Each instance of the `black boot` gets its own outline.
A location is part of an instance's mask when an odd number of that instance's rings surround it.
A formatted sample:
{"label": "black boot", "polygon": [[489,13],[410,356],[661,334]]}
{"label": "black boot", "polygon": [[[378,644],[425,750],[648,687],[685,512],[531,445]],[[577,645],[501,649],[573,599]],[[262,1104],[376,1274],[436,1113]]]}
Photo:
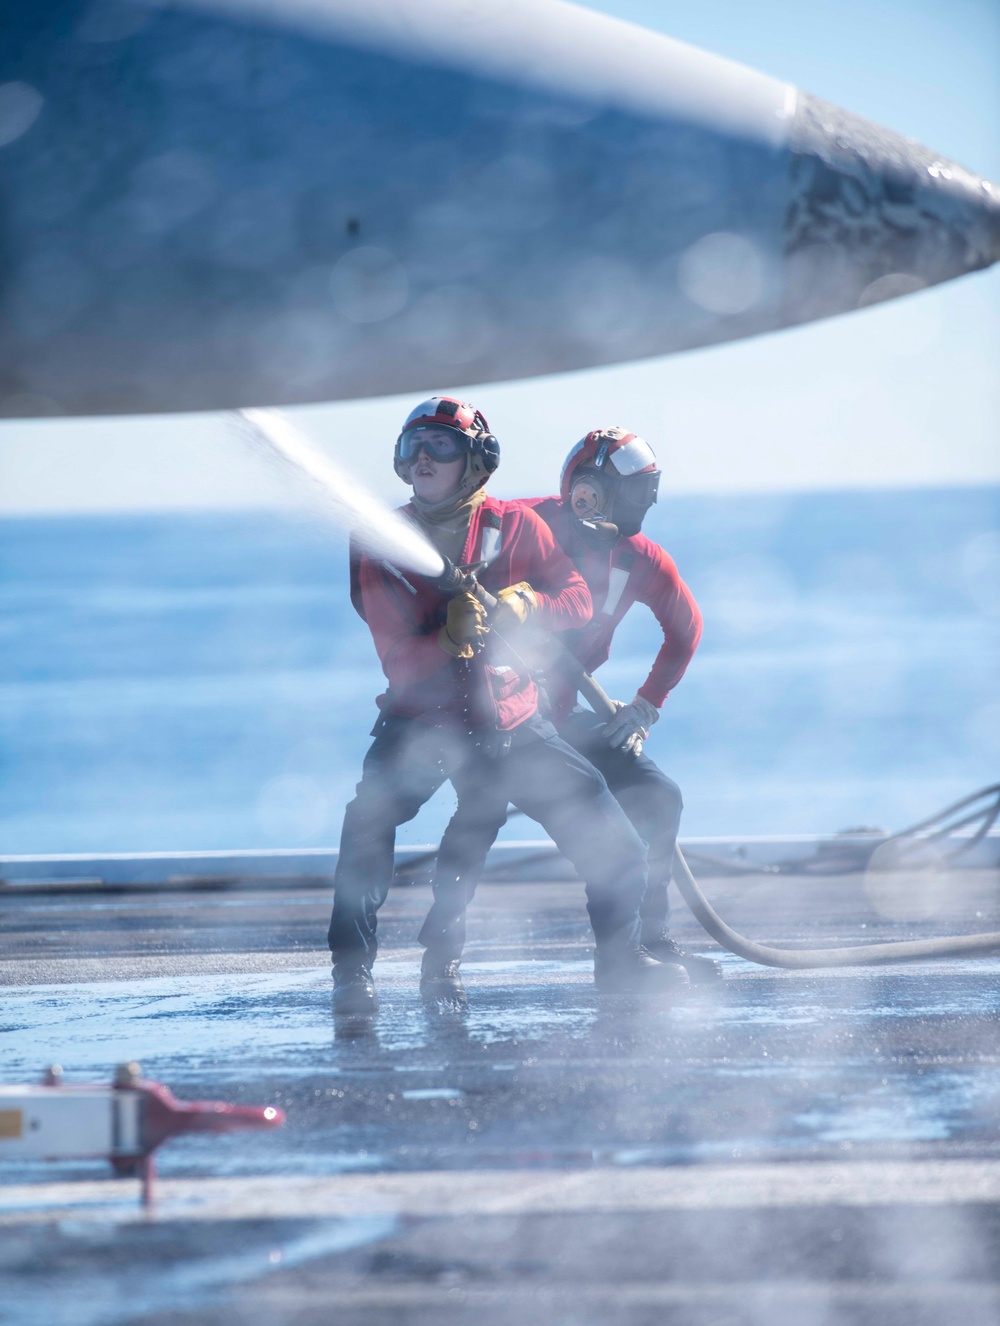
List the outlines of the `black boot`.
{"label": "black boot", "polygon": [[332,1011],[336,1017],[363,1019],[373,1017],[378,1013],[379,1003],[370,967],[358,961],[342,961],[334,964],[333,969],[334,988],[332,998]]}
{"label": "black boot", "polygon": [[432,1010],[445,1011],[464,1011],[468,1004],[466,991],[459,972],[460,959],[451,957],[433,948],[427,948],[423,955],[421,967],[420,992],[424,1004]]}
{"label": "black boot", "polygon": [[697,985],[714,983],[722,979],[723,973],[721,964],[710,958],[694,955],[687,952],[665,933],[661,933],[658,937],[643,942],[643,947],[660,962],[671,961],[680,964],[686,971],[691,983]]}
{"label": "black boot", "polygon": [[688,988],[689,980],[684,967],[677,961],[660,962],[638,944],[624,945],[598,945],[595,951],[595,984],[600,992],[606,994],[640,993],[663,994],[678,993]]}

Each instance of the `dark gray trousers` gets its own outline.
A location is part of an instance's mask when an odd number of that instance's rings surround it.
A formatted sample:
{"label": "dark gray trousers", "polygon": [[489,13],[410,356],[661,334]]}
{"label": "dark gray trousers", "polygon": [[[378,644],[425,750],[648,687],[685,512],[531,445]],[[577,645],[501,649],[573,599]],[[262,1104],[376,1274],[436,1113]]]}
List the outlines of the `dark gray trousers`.
{"label": "dark gray trousers", "polygon": [[[605,720],[590,712],[573,712],[559,728],[559,737],[600,774],[647,850],[648,881],[640,906],[641,938],[649,943],[667,931],[669,924],[669,887],[683,802],[679,787],[645,754],[638,756],[609,747],[602,733]],[[443,836],[433,880],[434,901],[419,935],[420,943],[454,957],[460,956],[465,940],[465,911],[475,892],[489,850],[505,820],[507,813],[484,813],[482,806],[469,802],[459,793],[459,805]],[[580,873],[584,874],[571,853],[564,851]],[[550,833],[562,850],[555,833]]]}
{"label": "dark gray trousers", "polygon": [[639,907],[647,887],[646,847],[609,790],[604,778],[584,756],[560,739],[551,723],[536,716],[516,729],[505,752],[491,754],[468,737],[412,720],[391,717],[380,729],[366,757],[356,796],[346,809],[334,886],[335,896],[328,938],[334,961],[374,961],[377,951],[377,913],[391,885],[396,827],[412,819],[448,777],[457,791],[460,807],[441,842],[437,875],[448,877],[465,900],[467,883],[474,889],[487,851],[505,820],[509,802],[540,823],[585,881],[588,913],[598,942],[637,943],[640,931]]}

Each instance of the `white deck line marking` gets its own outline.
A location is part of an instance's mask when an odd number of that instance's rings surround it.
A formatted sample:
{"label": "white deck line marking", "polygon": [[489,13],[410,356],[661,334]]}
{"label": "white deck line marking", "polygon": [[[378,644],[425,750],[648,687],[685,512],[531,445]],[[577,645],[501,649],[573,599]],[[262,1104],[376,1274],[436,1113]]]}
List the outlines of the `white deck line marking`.
{"label": "white deck line marking", "polygon": [[[274,1219],[370,1216],[377,1214],[433,1218],[493,1214],[540,1214],[648,1212],[666,1210],[773,1208],[832,1204],[861,1207],[897,1204],[935,1205],[1000,1202],[1000,1161],[807,1162],[720,1166],[602,1168],[541,1174],[537,1171],[435,1171],[303,1177],[270,1175],[230,1179],[163,1179],[158,1185],[157,1216],[162,1220]],[[142,1211],[129,1205],[137,1190],[135,1182],[110,1180],[103,1182],[23,1184],[0,1189],[0,1226],[68,1219],[109,1222],[142,1220]]]}
{"label": "white deck line marking", "polygon": [[[355,1308],[412,1310],[450,1308],[460,1303],[467,1311],[500,1303],[523,1303],[527,1313],[549,1304],[556,1317],[571,1307],[606,1305],[612,1313],[624,1307],[717,1306],[733,1310],[752,1303],[756,1311],[775,1311],[779,1322],[794,1320],[796,1310],[911,1305],[949,1307],[951,1321],[960,1322],[964,1313],[976,1311],[975,1321],[982,1321],[984,1307],[1000,1306],[1000,1287],[991,1282],[946,1280],[890,1283],[810,1280],[733,1281],[721,1284],[702,1281],[637,1283],[552,1281],[537,1286],[503,1282],[497,1286],[465,1285],[449,1288],[421,1283],[409,1277],[401,1284],[372,1286],[355,1282],[341,1291],[343,1302]],[[295,1298],[296,1314],[330,1304],[330,1290],[298,1287]],[[273,1301],[277,1310],[286,1304],[265,1281],[254,1290],[259,1307]]]}

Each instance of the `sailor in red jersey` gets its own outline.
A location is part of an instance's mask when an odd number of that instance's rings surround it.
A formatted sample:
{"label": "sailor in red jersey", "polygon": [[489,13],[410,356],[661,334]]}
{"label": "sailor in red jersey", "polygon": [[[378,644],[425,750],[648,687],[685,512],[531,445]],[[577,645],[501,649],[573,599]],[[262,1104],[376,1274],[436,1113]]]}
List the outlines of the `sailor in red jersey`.
{"label": "sailor in red jersey", "polygon": [[[396,444],[395,469],[415,492],[404,514],[422,529],[443,556],[458,565],[481,563],[480,584],[500,600],[488,623],[479,601],[467,591],[449,598],[436,583],[363,555],[354,559],[351,596],[372,634],[390,688],[379,699],[381,714],[354,799],[346,807],[328,939],[333,958],[335,1014],[368,1017],[378,1009],[371,968],[377,952],[376,916],[391,883],[396,827],[412,818],[447,778],[453,782],[461,805],[489,807],[490,824],[502,823],[509,801],[539,821],[573,863],[586,883],[588,908],[597,943],[598,979],[607,989],[667,988],[676,983],[675,972],[649,957],[639,946],[639,908],[646,886],[645,846],[593,765],[558,737],[553,724],[537,715],[538,689],[516,650],[503,641],[529,618],[549,631],[583,627],[591,613],[590,595],[580,574],[556,545],[548,526],[528,506],[487,498],[483,488],[499,460],[499,447],[480,412],[453,398],[431,398],[412,411]],[[425,956],[420,987],[427,998],[453,1004],[465,1001],[456,956],[433,948]],[[439,858],[439,870],[456,872],[471,850],[458,829]],[[476,839],[482,838],[481,820],[474,819]]]}
{"label": "sailor in red jersey", "polygon": [[[682,806],[681,791],[641,749],[666,697],[682,678],[701,635],[701,614],[669,554],[641,533],[642,521],[657,496],[660,475],[651,449],[643,440],[620,428],[591,430],[571,451],[563,468],[559,497],[527,499],[521,504],[540,515],[586,581],[595,607],[591,621],[562,633],[561,639],[589,673],[607,660],[615,630],[635,602],[652,610],[664,635],[651,670],[629,703],[621,704],[616,718],[609,723],[576,704],[576,686],[555,667],[547,675],[548,706],[560,736],[599,768],[616,798],[648,846],[649,883],[641,907],[641,946],[664,964],[677,964],[695,982],[718,980],[722,970],[715,961],[683,952],[670,937],[668,891]],[[439,868],[435,882],[435,902],[419,937],[426,946],[454,952],[464,940],[464,910],[492,839],[482,823],[477,858],[467,858],[451,876]],[[442,841],[442,855],[450,855],[452,833],[468,849],[475,842],[470,822],[481,815],[477,806],[460,806]]]}

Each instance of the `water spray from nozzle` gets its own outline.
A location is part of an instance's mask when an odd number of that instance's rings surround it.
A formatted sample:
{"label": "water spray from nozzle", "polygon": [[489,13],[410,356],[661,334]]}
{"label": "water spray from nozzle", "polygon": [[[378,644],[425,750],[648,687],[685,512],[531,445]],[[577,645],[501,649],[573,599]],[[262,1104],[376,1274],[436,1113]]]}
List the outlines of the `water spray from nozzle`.
{"label": "water spray from nozzle", "polygon": [[242,432],[266,458],[279,463],[283,472],[308,493],[323,515],[351,533],[358,546],[370,555],[388,560],[400,568],[433,578],[449,574],[444,560],[423,533],[397,512],[391,511],[376,497],[366,491],[360,481],[319,450],[304,433],[279,411],[264,409],[243,409],[237,415]]}

